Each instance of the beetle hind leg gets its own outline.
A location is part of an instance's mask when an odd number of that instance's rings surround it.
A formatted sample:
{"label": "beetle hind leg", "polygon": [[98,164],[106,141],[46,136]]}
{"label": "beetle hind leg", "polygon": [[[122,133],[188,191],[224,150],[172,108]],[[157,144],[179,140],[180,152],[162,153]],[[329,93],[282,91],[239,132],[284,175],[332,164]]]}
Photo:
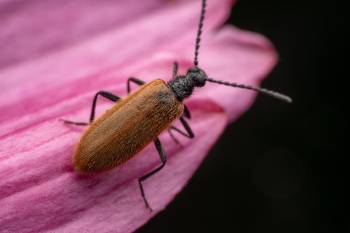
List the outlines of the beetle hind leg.
{"label": "beetle hind leg", "polygon": [[93,101],[90,115],[89,122],[90,123],[84,122],[76,122],[68,120],[63,119],[59,119],[62,121],[66,124],[71,124],[81,126],[86,126],[93,122],[95,115],[96,105],[98,96],[101,96],[105,98],[114,102],[116,102],[121,99],[121,98],[109,92],[105,91],[100,91],[96,93],[93,99]]}
{"label": "beetle hind leg", "polygon": [[151,212],[152,210],[152,209],[149,204],[145,195],[144,189],[142,183],[145,180],[158,172],[165,166],[167,159],[166,154],[160,141],[158,137],[154,142],[156,148],[159,154],[160,158],[162,164],[160,166],[138,179],[141,195],[146,206]]}

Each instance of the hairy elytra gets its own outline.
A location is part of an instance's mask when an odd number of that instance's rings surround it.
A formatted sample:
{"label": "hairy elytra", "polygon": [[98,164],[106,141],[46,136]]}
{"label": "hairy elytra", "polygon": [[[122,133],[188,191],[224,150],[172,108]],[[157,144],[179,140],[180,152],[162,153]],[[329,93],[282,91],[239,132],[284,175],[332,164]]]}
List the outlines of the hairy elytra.
{"label": "hairy elytra", "polygon": [[138,90],[132,94],[116,103],[112,108],[108,110],[99,118],[93,122],[82,137],[74,156],[73,163],[75,170],[82,172],[97,172],[113,168],[123,163],[132,157],[146,146],[152,141],[159,136],[160,133],[169,127],[172,122],[182,115],[184,107],[163,80],[155,80],[143,86]]}

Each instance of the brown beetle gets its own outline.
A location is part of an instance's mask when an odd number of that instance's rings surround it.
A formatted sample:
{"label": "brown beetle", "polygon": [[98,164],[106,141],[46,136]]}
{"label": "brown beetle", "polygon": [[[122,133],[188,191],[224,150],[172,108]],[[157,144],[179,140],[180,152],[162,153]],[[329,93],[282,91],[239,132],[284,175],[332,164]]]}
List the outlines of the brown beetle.
{"label": "brown beetle", "polygon": [[[174,62],[172,79],[168,82],[161,80],[156,80],[146,84],[141,80],[134,78],[129,78],[127,84],[128,93],[130,93],[130,83],[133,82],[139,85],[143,85],[140,89],[129,95],[124,99],[105,91],[100,91],[94,96],[90,118],[90,125],[81,139],[74,156],[73,163],[75,170],[84,173],[104,171],[118,166],[131,158],[151,142],[154,141],[157,150],[160,156],[161,165],[138,179],[142,197],[147,207],[150,208],[144,193],[142,182],[163,168],[166,163],[166,155],[158,137],[162,131],[168,129],[174,139],[176,139],[170,130],[175,131],[189,138],[193,138],[194,135],[186,120],[190,118],[190,112],[182,102],[183,100],[191,95],[195,87],[203,87],[207,81],[228,86],[248,89],[267,94],[287,102],[291,102],[291,98],[279,93],[270,90],[239,84],[216,80],[209,78],[203,70],[198,67],[198,54],[202,30],[206,7],[206,0],[202,0],[202,5],[198,30],[196,39],[195,50],[194,67],[190,68],[184,76],[177,74],[178,64]],[[108,110],[94,122],[96,102],[99,95],[116,102],[113,107]],[[171,125],[178,118],[183,126],[185,131]],[[88,123],[75,122],[63,120],[66,124],[85,125],[89,125]]]}

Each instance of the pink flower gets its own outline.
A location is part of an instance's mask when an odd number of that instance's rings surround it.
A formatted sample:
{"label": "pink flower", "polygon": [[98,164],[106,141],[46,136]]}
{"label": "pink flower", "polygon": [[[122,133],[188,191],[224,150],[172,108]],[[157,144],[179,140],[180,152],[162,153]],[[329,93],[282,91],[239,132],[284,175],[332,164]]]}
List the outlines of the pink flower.
{"label": "pink flower", "polygon": [[[152,144],[123,166],[101,174],[83,177],[77,175],[72,168],[71,161],[74,147],[78,142],[84,129],[62,124],[58,119],[63,118],[87,122],[93,95],[99,90],[108,90],[120,96],[126,96],[126,78],[133,76],[148,81],[158,78],[169,80],[173,62],[178,61],[182,73],[192,64],[195,37],[200,8],[200,0],[146,0],[94,1],[77,0],[47,1],[28,0],[23,2],[4,0],[0,2],[0,103],[0,232],[131,232],[140,227],[165,207],[184,186],[205,157],[206,153],[219,137],[226,125],[239,117],[253,103],[256,93],[208,83],[206,87],[196,91],[186,103],[192,112],[190,123],[196,136],[193,140],[181,139],[183,147],[176,145],[167,134],[160,136],[169,158],[168,163],[162,171],[144,183],[147,199],[154,210],[151,214],[146,208],[140,195],[137,179],[160,163]],[[229,0],[209,0],[200,56],[200,65],[212,78],[257,85],[272,68],[277,60],[273,47],[264,37],[229,26],[221,27],[228,15],[233,2]],[[99,101],[99,113],[109,106],[109,102]]]}

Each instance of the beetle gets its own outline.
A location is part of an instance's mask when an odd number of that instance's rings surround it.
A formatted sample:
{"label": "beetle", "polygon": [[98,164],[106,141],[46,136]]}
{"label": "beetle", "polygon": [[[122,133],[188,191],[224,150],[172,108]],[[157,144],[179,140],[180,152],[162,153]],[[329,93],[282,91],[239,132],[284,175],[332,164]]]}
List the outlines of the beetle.
{"label": "beetle", "polygon": [[[133,157],[146,146],[153,141],[159,154],[161,163],[158,167],[144,175],[138,179],[141,195],[147,208],[151,209],[149,204],[146,198],[142,182],[162,169],[166,165],[167,157],[162,145],[158,137],[163,131],[167,129],[174,140],[177,141],[171,132],[175,131],[189,138],[193,138],[194,134],[187,122],[191,117],[189,110],[183,103],[184,99],[190,97],[195,88],[205,86],[206,82],[210,82],[223,85],[251,90],[266,94],[287,102],[292,102],[291,98],[287,96],[267,89],[212,79],[199,66],[198,57],[202,32],[206,9],[206,0],[202,0],[201,5],[201,11],[195,44],[194,61],[194,66],[188,69],[186,75],[177,75],[178,66],[175,61],[173,68],[172,79],[168,82],[158,79],[146,84],[141,80],[130,76],[127,82],[127,91],[129,95],[123,99],[111,93],[104,91],[100,91],[96,93],[93,99],[89,123],[77,122],[61,119],[64,123],[84,126],[89,125],[89,127],[82,136],[75,152],[73,159],[73,166],[76,171],[84,173],[98,172],[108,170],[117,167]],[[116,103],[95,121],[95,112],[97,97],[101,96]],[[141,88],[130,94],[131,91],[130,86],[131,82],[141,86]],[[171,125],[176,119],[179,119],[184,129],[184,130]]]}

